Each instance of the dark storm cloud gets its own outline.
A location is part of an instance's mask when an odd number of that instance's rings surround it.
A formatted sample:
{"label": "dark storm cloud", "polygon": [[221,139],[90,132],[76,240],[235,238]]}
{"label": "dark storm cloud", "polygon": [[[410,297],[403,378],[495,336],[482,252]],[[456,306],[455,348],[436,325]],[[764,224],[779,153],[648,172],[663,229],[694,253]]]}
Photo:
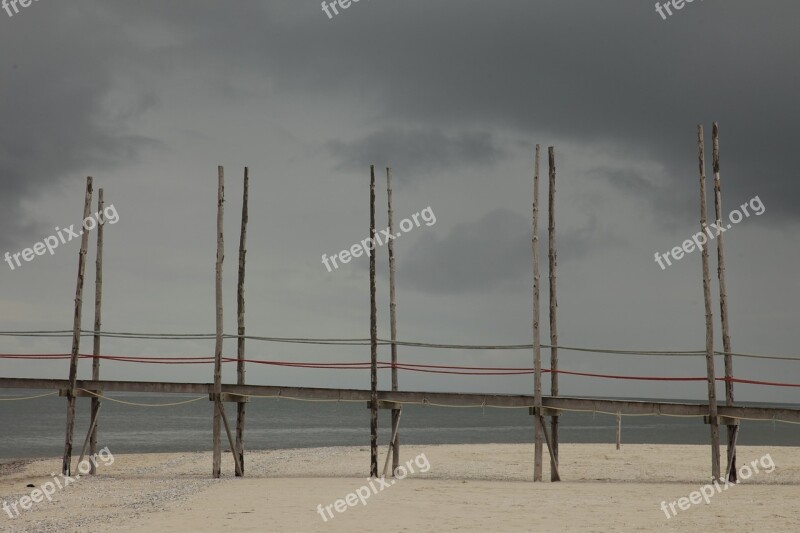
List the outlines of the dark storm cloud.
{"label": "dark storm cloud", "polygon": [[[57,185],[66,178],[81,186],[86,173],[94,173],[133,160],[143,148],[154,145],[153,141],[141,136],[126,134],[126,120],[154,104],[154,95],[145,91],[128,102],[111,104],[108,100],[118,73],[114,63],[127,55],[122,41],[112,32],[104,30],[100,25],[87,34],[87,27],[96,21],[87,13],[88,20],[68,15],[62,6],[52,5],[17,16],[18,20],[3,21],[3,52],[0,56],[0,93],[3,97],[0,101],[0,186],[0,222],[4,229],[0,238],[0,248],[10,248],[30,239],[30,234],[41,237],[41,222],[22,218],[22,200],[36,198],[47,187]],[[52,36],[58,36],[58,42],[48,42]]]}
{"label": "dark storm cloud", "polygon": [[[770,224],[800,214],[795,198],[800,194],[791,147],[799,143],[800,106],[795,103],[800,83],[800,36],[795,28],[800,5],[790,0],[756,3],[740,0],[695,2],[663,21],[650,3],[638,1],[601,2],[519,1],[466,3],[456,0],[359,3],[330,21],[319,9],[318,3],[287,1],[265,4],[242,2],[232,6],[209,1],[120,3],[112,6],[130,25],[164,26],[176,41],[162,47],[162,52],[193,65],[201,60],[215,80],[224,79],[235,88],[237,77],[264,75],[274,89],[368,111],[382,126],[375,139],[364,138],[358,147],[340,139],[331,142],[340,165],[342,156],[375,161],[380,151],[395,147],[399,153],[385,155],[391,161],[421,152],[430,161],[436,149],[420,150],[421,142],[390,133],[445,131],[457,138],[475,131],[515,130],[548,144],[565,140],[614,151],[623,157],[650,158],[665,168],[670,176],[662,185],[674,189],[686,213],[694,212],[696,179],[695,125],[721,122],[723,179],[729,200],[739,203],[759,193],[771,206]],[[651,196],[652,209],[667,214],[676,206]],[[445,161],[452,144],[440,139]],[[228,94],[242,94],[240,87]]]}
{"label": "dark storm cloud", "polygon": [[365,168],[377,162],[386,163],[403,169],[405,175],[452,169],[465,165],[470,166],[483,166],[492,164],[502,157],[503,151],[496,146],[490,134],[483,132],[469,132],[448,136],[437,130],[412,130],[387,129],[369,134],[363,138],[350,142],[335,140],[329,142],[328,147],[335,158],[339,161],[338,166],[339,170],[356,170]]}
{"label": "dark storm cloud", "polygon": [[[800,192],[791,147],[800,142],[796,96],[800,83],[797,51],[800,39],[795,27],[800,5],[789,0],[760,3],[736,1],[694,3],[665,21],[641,1],[599,2],[514,1],[467,3],[457,0],[360,3],[330,21],[315,2],[290,1],[222,3],[209,0],[165,2],[80,2],[42,6],[4,24],[1,89],[6,96],[0,106],[3,124],[2,142],[3,223],[14,230],[20,200],[34,195],[47,184],[90,168],[123,163],[140,152],[146,140],[126,135],[124,113],[110,112],[103,104],[115,81],[132,70],[151,83],[127,88],[133,101],[154,104],[145,94],[158,78],[185,71],[198,72],[226,98],[249,98],[269,107],[271,90],[367,112],[382,126],[360,141],[331,140],[335,166],[384,158],[434,170],[450,163],[457,154],[470,155],[469,164],[491,162],[505,153],[481,132],[512,131],[548,144],[566,141],[615,151],[621,156],[649,157],[667,169],[669,177],[661,186],[673,189],[688,213],[695,210],[696,165],[695,124],[719,120],[722,127],[722,167],[727,199],[738,204],[758,193],[770,206],[769,224],[800,214],[796,199]],[[650,195],[651,209],[667,213],[675,210],[675,203]]]}

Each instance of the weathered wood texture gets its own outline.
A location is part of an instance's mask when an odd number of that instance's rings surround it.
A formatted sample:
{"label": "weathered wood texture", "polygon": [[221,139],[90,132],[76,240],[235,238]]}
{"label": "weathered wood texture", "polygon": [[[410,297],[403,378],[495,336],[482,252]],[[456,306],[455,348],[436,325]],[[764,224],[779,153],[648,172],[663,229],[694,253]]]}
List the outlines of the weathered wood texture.
{"label": "weathered wood texture", "polygon": [[219,397],[221,390],[221,361],[223,345],[223,312],[222,289],[222,272],[224,257],[224,173],[223,166],[218,166],[218,191],[217,214],[217,246],[215,276],[215,300],[216,328],[214,374],[214,381],[215,407],[213,413],[213,454],[212,477],[219,478],[221,474],[221,411],[222,407]]}
{"label": "weathered wood texture", "polygon": [[[101,338],[99,334],[102,324],[102,309],[103,259],[104,217],[98,220],[96,237],[97,239],[95,269],[95,298],[93,352],[94,358],[92,362],[92,380],[100,380],[100,352]],[[98,418],[100,407],[100,399],[92,396],[91,403],[91,427],[89,441],[89,453],[91,457],[97,454],[97,442]],[[103,213],[104,207],[104,188],[98,188],[98,194],[97,213]],[[96,475],[96,464],[90,460],[90,475]]]}
{"label": "weathered wood texture", "polygon": [[[534,406],[540,409],[542,396],[541,391],[542,384],[541,375],[541,343],[540,320],[540,287],[539,254],[538,220],[539,216],[539,183],[540,161],[540,146],[538,143],[535,148],[535,165],[533,185],[532,246],[533,280],[533,319],[532,324],[533,332],[534,390]],[[543,430],[541,417],[535,415],[534,420],[535,429],[534,440],[535,447],[534,462],[534,481],[542,481],[543,461]]]}
{"label": "weathered wood texture", "polygon": [[[397,351],[396,342],[397,338],[396,273],[394,249],[394,239],[389,239],[387,244],[389,261],[390,305],[391,364],[391,384],[393,392],[398,390]],[[399,465],[400,458],[399,447],[399,428],[400,409],[393,409],[391,413],[391,422],[394,429],[391,446],[392,460],[392,474],[394,475]],[[394,235],[392,195],[392,173],[391,168],[387,167],[387,187],[388,227],[390,235]]]}
{"label": "weathered wood texture", "polygon": [[[717,269],[719,285],[720,312],[724,358],[726,402],[726,406],[732,406],[734,402],[734,383],[730,380],[733,376],[732,346],[729,331],[726,278],[724,255],[724,241],[723,236],[721,232],[716,238],[718,267]],[[717,227],[722,227],[722,208],[719,154],[719,132],[718,123],[714,121],[712,131],[712,141],[713,151],[712,155],[714,179],[715,215]],[[737,482],[736,457],[736,446],[735,442],[738,430],[737,426],[727,425],[727,458],[729,481]]]}
{"label": "weathered wood texture", "polygon": [[[711,300],[708,245],[702,245],[703,292],[705,309],[706,343],[706,353],[708,392],[708,404],[709,408],[712,456],[712,475],[715,480],[720,478],[719,430],[717,416],[718,412],[716,400],[713,337],[713,314]],[[704,152],[704,138],[702,125],[698,125],[697,130],[698,154],[700,181],[700,215],[701,231],[705,232],[707,227],[707,206],[706,183]]]}
{"label": "weathered wood texture", "polygon": [[[557,317],[556,275],[557,259],[555,228],[555,189],[556,172],[554,146],[548,148],[549,169],[548,212],[549,224],[548,228],[549,238],[549,304],[550,331],[551,377],[551,396],[558,396],[558,346]],[[558,416],[552,416],[551,421],[551,436],[552,440],[551,453],[551,481],[559,481],[557,468],[558,458]]]}
{"label": "weathered wood texture", "polygon": [[[67,419],[65,441],[65,446],[62,464],[62,473],[67,475],[71,474],[71,459],[73,443],[75,411],[75,385],[77,377],[78,356],[80,343],[80,337],[86,254],[87,254],[89,231],[81,229],[81,244],[79,254],[78,270],[74,306],[73,331],[68,385],[69,391],[67,398]],[[92,195],[92,177],[87,177],[82,221],[86,220],[90,215]]]}
{"label": "weathered wood texture", "polygon": [[[237,351],[237,385],[245,385],[245,304],[244,291],[246,256],[246,235],[248,219],[249,167],[244,167],[242,213],[239,248],[239,257],[237,291],[237,322],[238,328]],[[241,470],[237,475],[244,476],[244,437],[246,406],[246,402],[238,402],[237,407],[237,419],[235,448]]]}
{"label": "weathered wood texture", "polygon": [[[375,246],[369,256],[370,296],[370,314],[371,380],[371,398],[372,404],[370,410],[370,476],[378,477],[378,450],[377,443],[378,421],[377,372],[377,319],[376,296],[376,263],[375,258],[377,250]],[[370,226],[369,237],[375,239],[375,172],[374,165],[370,166]]]}

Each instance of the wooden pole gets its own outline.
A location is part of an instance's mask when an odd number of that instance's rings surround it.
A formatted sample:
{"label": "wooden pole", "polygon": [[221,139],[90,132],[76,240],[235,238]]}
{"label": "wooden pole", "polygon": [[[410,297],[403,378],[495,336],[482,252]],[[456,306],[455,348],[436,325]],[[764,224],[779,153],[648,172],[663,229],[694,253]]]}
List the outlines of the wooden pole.
{"label": "wooden pole", "polygon": [[[101,316],[102,288],[103,235],[105,219],[98,219],[97,235],[95,286],[95,305],[93,349],[92,374],[92,380],[100,381],[100,334],[102,320]],[[97,454],[97,419],[100,408],[100,398],[93,396],[91,402],[91,427],[89,449],[90,457]],[[98,189],[98,213],[103,213],[104,205],[104,192],[102,187]],[[91,464],[90,475],[96,475],[96,465],[92,460]]]}
{"label": "wooden pole", "polygon": [[[720,310],[725,374],[726,406],[734,406],[734,394],[732,349],[729,331],[727,296],[724,254],[723,234],[721,232],[716,238],[718,267],[717,271],[718,275],[720,298]],[[722,211],[721,188],[719,157],[719,138],[718,123],[714,121],[712,131],[714,184],[715,198],[715,215],[717,227],[722,227]],[[736,464],[736,426],[727,425],[727,456],[729,481],[735,483],[737,479]]]}
{"label": "wooden pole", "polygon": [[223,227],[224,205],[224,171],[222,166],[218,166],[218,199],[217,222],[217,242],[215,288],[216,332],[214,374],[214,401],[215,405],[213,419],[213,454],[212,477],[219,478],[221,474],[221,415],[222,411],[221,398],[221,360],[223,344],[223,317],[222,286],[222,269],[224,257],[224,242]]}
{"label": "wooden pole", "polygon": [[540,301],[539,244],[538,231],[539,203],[540,145],[537,143],[535,153],[535,166],[534,179],[532,237],[533,275],[533,348],[534,370],[534,398],[535,444],[534,471],[534,481],[542,481],[543,460],[543,429],[541,423],[542,396],[541,391],[542,383],[541,378]]}
{"label": "wooden pole", "polygon": [[[550,319],[551,385],[551,396],[558,396],[558,345],[557,322],[556,273],[557,259],[555,233],[555,183],[556,173],[554,147],[550,146],[548,150],[549,164],[549,203],[548,207],[549,223],[549,285]],[[559,481],[557,466],[558,462],[558,416],[554,414],[551,418],[552,445],[551,450],[551,481]]]}
{"label": "wooden pole", "polygon": [[739,425],[734,426],[729,426],[733,433],[732,440],[734,454],[728,458],[728,464],[726,472],[726,478],[731,482],[736,482],[737,478],[735,471],[735,452],[737,439],[738,437]]}
{"label": "wooden pole", "polygon": [[[378,452],[377,443],[378,421],[377,374],[377,320],[376,297],[376,273],[375,248],[369,254],[370,260],[369,264],[370,284],[370,317],[371,373],[371,405],[370,437],[371,441],[370,450],[370,476],[378,477]],[[374,165],[370,165],[370,238],[375,238],[375,172]]]}
{"label": "wooden pole", "polygon": [[616,449],[620,451],[621,443],[621,413],[617,411],[616,418],[617,423],[616,434]]}
{"label": "wooden pole", "polygon": [[559,473],[557,456],[554,451],[553,445],[550,437],[547,432],[545,421],[543,416],[539,415],[538,417],[540,420],[540,425],[543,431],[545,442],[546,442],[551,459],[551,481],[560,481],[560,475]]}
{"label": "wooden pole", "polygon": [[[79,259],[74,308],[74,319],[69,376],[69,388],[67,392],[67,419],[64,454],[62,464],[62,474],[71,475],[71,459],[73,443],[75,409],[78,356],[80,343],[83,286],[84,286],[85,260],[88,244],[88,231],[81,229],[81,245],[79,253]],[[90,211],[92,195],[92,177],[87,177],[83,215],[82,221],[87,219],[90,215]]]}
{"label": "wooden pole", "polygon": [[[712,452],[712,475],[714,480],[720,479],[720,472],[719,433],[715,381],[713,337],[713,314],[711,300],[708,246],[703,245],[702,250],[703,290],[705,306],[706,342],[706,356],[709,410]],[[702,125],[698,125],[697,130],[700,180],[700,213],[701,231],[705,232],[707,228],[707,215],[706,182],[704,155],[704,138]]]}
{"label": "wooden pole", "polygon": [[[87,449],[90,445],[91,437],[94,433],[97,423],[97,417],[93,416],[91,424],[89,430],[83,444],[77,463],[78,467],[83,460]],[[91,466],[94,462],[90,460],[90,475],[94,475]],[[99,405],[98,410],[99,412]]]}
{"label": "wooden pole", "polygon": [[[387,473],[390,455],[394,447],[397,440],[397,434],[399,429],[399,425],[400,415],[402,411],[398,409],[398,415],[396,420],[393,424],[392,439],[389,445],[389,448],[387,452],[387,455],[382,473],[383,477],[385,477]],[[393,470],[393,476],[395,473]]]}
{"label": "wooden pole", "polygon": [[226,416],[224,410],[222,402],[215,402],[216,406],[225,428],[228,441],[234,460],[236,477],[243,477],[243,472],[242,467],[239,461],[239,457],[236,451],[235,442]]}
{"label": "wooden pole", "polygon": [[[390,298],[390,324],[391,346],[391,358],[392,366],[391,371],[392,391],[398,391],[397,351],[396,290],[396,275],[394,249],[394,240],[389,238],[388,243]],[[395,428],[391,444],[392,460],[392,474],[394,475],[399,465],[399,434],[398,429],[401,409],[392,409],[391,413],[392,427]],[[392,189],[392,173],[391,168],[387,166],[387,192],[388,214],[388,227],[390,235],[394,235],[393,224]]]}
{"label": "wooden pole", "polygon": [[[237,385],[245,385],[245,306],[244,292],[246,249],[246,233],[248,216],[249,168],[244,168],[242,214],[239,249],[239,260],[237,294],[237,320],[238,324],[237,361]],[[235,452],[238,458],[241,471],[239,475],[244,476],[244,448],[243,439],[245,423],[245,402],[237,402],[237,419]]]}

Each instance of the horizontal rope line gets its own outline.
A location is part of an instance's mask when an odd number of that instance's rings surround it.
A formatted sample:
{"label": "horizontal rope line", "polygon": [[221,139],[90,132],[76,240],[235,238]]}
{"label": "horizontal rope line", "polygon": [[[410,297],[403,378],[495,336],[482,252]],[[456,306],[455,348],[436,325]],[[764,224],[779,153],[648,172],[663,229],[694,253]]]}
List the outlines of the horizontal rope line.
{"label": "horizontal rope line", "polygon": [[[489,367],[473,367],[403,363],[394,364],[380,360],[376,365],[378,369],[396,368],[407,371],[438,374],[494,376],[507,375],[525,375],[534,373],[533,368]],[[124,362],[154,364],[212,364],[215,358],[209,356],[205,357],[136,356],[136,357],[79,354],[80,359],[101,359]],[[336,362],[332,363],[280,361],[241,359],[245,362],[275,366],[338,370],[366,370],[371,368],[370,362]],[[543,368],[542,372],[595,378],[625,380],[650,381],[705,381],[709,379],[705,376],[696,376],[686,377],[617,375],[549,369]],[[727,381],[746,384],[779,387],[800,387],[800,384],[736,378],[716,377],[715,381]],[[72,357],[67,354],[0,354],[0,359],[32,359],[37,360],[64,359]],[[237,358],[223,357],[222,362],[227,363],[238,362]]]}
{"label": "horizontal rope line", "polygon": [[208,398],[207,395],[184,401],[161,404],[148,404],[124,401],[99,394],[92,391],[80,388],[78,389],[98,398],[116,403],[140,407],[168,407],[181,405],[191,403]]}
{"label": "horizontal rope line", "polygon": [[31,400],[54,395],[58,394],[58,392],[54,392],[50,393],[38,395],[28,397],[12,398],[0,398],[0,401],[14,401]]}
{"label": "horizontal rope line", "polygon": [[[327,345],[358,346],[366,346],[370,344],[370,339],[364,338],[299,338],[225,334],[224,339],[245,339],[274,342]],[[95,336],[113,338],[124,338],[148,340],[207,340],[216,338],[215,333],[195,333],[179,334],[171,333],[95,332],[81,329],[81,336]],[[705,356],[705,350],[627,350],[562,346],[554,346],[560,350],[618,355],[663,356]],[[525,350],[533,348],[533,344],[480,345],[429,343],[405,341],[395,341],[395,345],[400,346],[442,349],[485,350]],[[0,331],[0,336],[39,337],[71,337],[73,333],[69,330],[35,330],[33,331]],[[800,356],[780,356],[735,352],[728,352],[733,356],[738,357],[777,360],[800,361]],[[392,345],[392,340],[378,339],[379,345]],[[541,348],[552,349],[551,345],[541,344]],[[715,355],[725,355],[726,352],[714,351]]]}

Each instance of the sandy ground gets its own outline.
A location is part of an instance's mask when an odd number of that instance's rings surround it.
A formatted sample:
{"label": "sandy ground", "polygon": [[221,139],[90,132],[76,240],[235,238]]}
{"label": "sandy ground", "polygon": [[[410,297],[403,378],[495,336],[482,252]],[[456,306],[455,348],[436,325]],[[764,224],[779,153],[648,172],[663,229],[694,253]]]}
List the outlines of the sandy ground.
{"label": "sandy ground", "polygon": [[[597,531],[796,531],[800,530],[800,447],[740,447],[740,465],[769,455],[776,466],[771,473],[759,463],[759,473],[710,497],[710,504],[701,502],[668,518],[659,505],[687,497],[710,480],[710,449],[706,446],[625,445],[618,451],[606,444],[564,445],[560,447],[562,483],[532,483],[533,445],[487,445],[403,446],[403,459],[412,460],[415,473],[375,493],[368,487],[369,452],[366,448],[351,447],[249,452],[246,461],[246,479],[234,478],[230,453],[223,458],[223,479],[210,480],[211,455],[207,453],[116,455],[113,464],[99,463],[97,477],[84,477],[55,492],[52,503],[46,500],[12,518],[0,509],[0,531],[22,532],[87,531],[171,532],[360,531]],[[15,502],[47,481],[60,468],[60,459],[45,459],[0,466],[0,501]],[[352,497],[355,505],[340,504],[345,510],[323,520],[316,507],[330,505],[367,485],[366,505]]]}

